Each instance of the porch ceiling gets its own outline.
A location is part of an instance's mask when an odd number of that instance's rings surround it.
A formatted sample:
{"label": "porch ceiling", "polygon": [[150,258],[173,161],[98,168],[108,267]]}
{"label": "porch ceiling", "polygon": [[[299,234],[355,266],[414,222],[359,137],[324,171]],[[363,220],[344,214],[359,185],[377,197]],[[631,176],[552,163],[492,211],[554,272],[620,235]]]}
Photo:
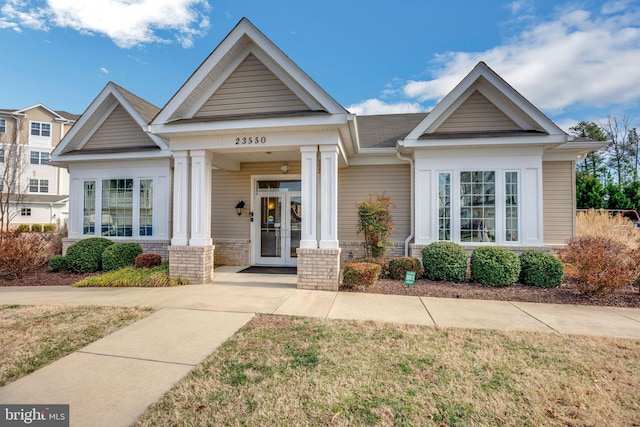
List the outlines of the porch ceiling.
{"label": "porch ceiling", "polygon": [[[220,150],[211,150],[212,159],[212,163],[215,167],[226,170],[239,170],[241,163],[251,163],[270,162],[295,163],[301,161],[301,153],[298,146],[293,149],[276,149],[262,150],[258,149],[250,150],[245,149],[242,151]],[[347,165],[342,156],[339,156],[339,167],[345,167]]]}

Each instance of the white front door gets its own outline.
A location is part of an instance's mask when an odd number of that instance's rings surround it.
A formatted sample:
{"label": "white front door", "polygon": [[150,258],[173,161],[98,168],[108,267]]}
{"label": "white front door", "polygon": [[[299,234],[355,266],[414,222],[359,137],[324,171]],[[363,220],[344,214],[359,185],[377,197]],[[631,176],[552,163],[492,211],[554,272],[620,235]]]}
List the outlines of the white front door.
{"label": "white front door", "polygon": [[267,194],[258,193],[257,204],[259,210],[255,218],[257,230],[256,264],[266,265],[297,266],[297,257],[296,250],[299,246],[301,235],[301,196],[299,191],[272,191]]}

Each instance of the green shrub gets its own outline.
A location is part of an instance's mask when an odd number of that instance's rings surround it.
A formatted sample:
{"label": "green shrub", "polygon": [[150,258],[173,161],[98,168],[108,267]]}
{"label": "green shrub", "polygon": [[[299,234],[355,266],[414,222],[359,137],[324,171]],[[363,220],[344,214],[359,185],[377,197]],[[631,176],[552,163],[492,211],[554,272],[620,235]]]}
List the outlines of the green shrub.
{"label": "green shrub", "polygon": [[102,251],[114,243],[108,239],[101,237],[94,237],[81,240],[69,246],[66,254],[70,271],[78,273],[87,272],[93,272],[100,271],[102,267]]}
{"label": "green shrub", "polygon": [[367,287],[375,283],[378,279],[382,270],[381,266],[378,264],[363,262],[353,263],[346,265],[343,272],[343,287],[352,288],[359,286]]}
{"label": "green shrub", "polygon": [[481,247],[474,250],[471,257],[471,281],[478,283],[493,286],[504,286],[517,282],[520,274],[520,263],[518,257],[513,253],[503,248],[491,247]]}
{"label": "green shrub", "polygon": [[134,266],[135,264],[136,257],[144,252],[138,243],[116,243],[107,247],[106,247],[102,253],[102,271],[111,271],[130,266]]}
{"label": "green shrub", "polygon": [[462,282],[466,281],[467,275],[467,254],[461,246],[452,242],[435,242],[422,249],[422,262],[424,270],[423,276],[430,280],[444,280],[456,282]]}
{"label": "green shrub", "polygon": [[45,224],[43,227],[43,231],[46,232],[54,232],[55,230],[55,225],[53,224]]}
{"label": "green shrub", "polygon": [[556,287],[562,284],[564,274],[562,262],[553,255],[537,250],[526,250],[519,257],[521,266],[520,279],[520,283],[527,285],[531,285],[541,287]]}
{"label": "green shrub", "polygon": [[152,268],[161,265],[162,259],[160,255],[151,253],[144,253],[136,256],[135,261],[135,268]]}
{"label": "green shrub", "polygon": [[32,224],[31,227],[31,231],[34,232],[42,232],[42,225],[40,224]]}
{"label": "green shrub", "polygon": [[420,263],[416,258],[410,257],[400,257],[398,258],[394,258],[389,261],[389,268],[388,266],[389,275],[392,279],[399,280],[404,280],[407,271],[412,271],[417,273],[417,276],[419,276],[421,272],[421,267]]}
{"label": "green shrub", "polygon": [[187,282],[179,279],[170,279],[168,263],[149,269],[138,269],[134,267],[127,267],[102,274],[85,278],[73,284],[74,287],[165,287],[183,285],[189,284]]}
{"label": "green shrub", "polygon": [[68,260],[66,256],[62,255],[54,255],[50,260],[48,264],[49,271],[55,272],[64,271],[68,271],[69,269]]}
{"label": "green shrub", "polygon": [[17,226],[17,231],[21,233],[29,232],[30,230],[30,228],[28,224],[21,224]]}

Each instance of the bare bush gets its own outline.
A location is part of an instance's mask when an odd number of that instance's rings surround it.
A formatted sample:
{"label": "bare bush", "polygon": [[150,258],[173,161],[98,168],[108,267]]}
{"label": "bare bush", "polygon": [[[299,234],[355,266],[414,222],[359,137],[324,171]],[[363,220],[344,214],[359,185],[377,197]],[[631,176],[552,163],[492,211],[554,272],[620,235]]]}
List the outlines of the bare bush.
{"label": "bare bush", "polygon": [[11,280],[21,277],[29,272],[34,268],[44,265],[50,257],[50,243],[46,235],[41,233],[21,233],[16,231],[5,232],[0,234],[0,279]]}

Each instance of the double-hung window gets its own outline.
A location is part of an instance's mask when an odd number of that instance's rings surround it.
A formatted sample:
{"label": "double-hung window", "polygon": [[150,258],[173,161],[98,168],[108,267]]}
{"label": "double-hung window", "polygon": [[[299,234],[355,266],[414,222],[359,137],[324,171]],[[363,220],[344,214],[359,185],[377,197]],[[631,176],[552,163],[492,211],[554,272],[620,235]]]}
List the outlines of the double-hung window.
{"label": "double-hung window", "polygon": [[30,164],[39,165],[45,165],[49,163],[50,155],[50,153],[46,152],[31,151],[30,154]]}
{"label": "double-hung window", "polygon": [[520,206],[519,171],[473,170],[437,172],[437,192],[438,240],[459,242],[463,244],[470,243],[519,242],[520,218],[519,212]]}
{"label": "double-hung window", "polygon": [[0,148],[0,163],[4,163],[5,161],[5,150],[4,148]]}
{"label": "double-hung window", "polygon": [[33,136],[51,137],[51,125],[50,123],[38,122],[31,122],[31,129],[30,134]]}
{"label": "double-hung window", "polygon": [[7,128],[6,122],[7,124],[6,119],[0,119],[0,133],[6,133],[6,126]]}
{"label": "double-hung window", "polygon": [[49,180],[29,179],[29,192],[36,193],[38,192],[43,193],[48,193],[49,191]]}
{"label": "double-hung window", "polygon": [[[83,199],[83,235],[96,235],[96,229],[102,236],[120,236],[124,237],[153,236],[153,179],[138,179],[128,178],[126,179],[105,179],[98,181],[91,180],[84,182]],[[100,213],[96,217],[96,208]]]}

